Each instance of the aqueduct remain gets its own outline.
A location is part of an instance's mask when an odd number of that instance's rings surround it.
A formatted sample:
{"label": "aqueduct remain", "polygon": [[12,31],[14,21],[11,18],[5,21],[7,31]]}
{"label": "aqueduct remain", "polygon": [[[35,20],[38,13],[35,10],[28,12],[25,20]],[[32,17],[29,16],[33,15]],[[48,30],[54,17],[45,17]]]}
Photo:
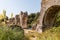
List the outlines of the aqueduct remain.
{"label": "aqueduct remain", "polygon": [[37,26],[36,30],[41,33],[42,33],[43,30],[41,30],[45,27],[49,27],[53,26],[56,18],[57,13],[55,12],[58,12],[60,9],[60,0],[42,0],[41,4],[41,8],[39,20],[39,24],[37,24]]}

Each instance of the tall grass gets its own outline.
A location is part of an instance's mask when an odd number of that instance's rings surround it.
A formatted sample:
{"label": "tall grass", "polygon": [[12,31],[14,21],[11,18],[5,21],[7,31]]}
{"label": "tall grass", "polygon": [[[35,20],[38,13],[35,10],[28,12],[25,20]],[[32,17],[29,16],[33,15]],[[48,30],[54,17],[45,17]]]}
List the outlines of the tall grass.
{"label": "tall grass", "polygon": [[41,34],[38,35],[38,39],[36,40],[60,40],[60,27],[54,27],[51,29],[46,31]]}
{"label": "tall grass", "polygon": [[12,29],[12,28],[5,26],[6,27],[1,26],[0,29],[0,40],[27,40],[24,35],[24,31],[23,30],[19,30],[19,28],[17,31],[17,28]]}

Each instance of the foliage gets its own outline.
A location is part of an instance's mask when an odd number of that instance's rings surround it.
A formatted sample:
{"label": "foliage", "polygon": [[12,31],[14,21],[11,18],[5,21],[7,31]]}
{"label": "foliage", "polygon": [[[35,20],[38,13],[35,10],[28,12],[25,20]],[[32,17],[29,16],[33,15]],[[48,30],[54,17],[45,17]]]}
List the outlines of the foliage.
{"label": "foliage", "polygon": [[28,16],[28,22],[27,22],[29,27],[31,27],[33,23],[37,22],[37,20],[39,16],[40,12],[36,12],[38,13],[32,13],[29,15]]}
{"label": "foliage", "polygon": [[58,26],[60,26],[60,10],[57,12],[55,24],[56,28]]}
{"label": "foliage", "polygon": [[4,19],[5,18],[4,14],[0,14],[0,20]]}
{"label": "foliage", "polygon": [[0,14],[0,22],[2,22],[8,20],[8,17],[6,15],[6,9],[5,11],[4,9],[2,14]]}
{"label": "foliage", "polygon": [[11,13],[11,19],[13,17],[13,13]]}
{"label": "foliage", "polygon": [[[26,38],[25,38],[23,30],[18,31],[20,30],[17,28],[11,29],[10,27],[4,26],[5,27],[0,26],[0,40],[26,40]],[[18,30],[17,31],[17,29],[18,29]]]}

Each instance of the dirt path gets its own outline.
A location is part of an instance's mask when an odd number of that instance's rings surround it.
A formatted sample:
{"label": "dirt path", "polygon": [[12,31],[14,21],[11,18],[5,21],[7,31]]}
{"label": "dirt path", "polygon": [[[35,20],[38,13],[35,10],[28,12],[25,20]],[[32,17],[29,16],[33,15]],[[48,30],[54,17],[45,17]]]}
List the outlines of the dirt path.
{"label": "dirt path", "polygon": [[25,29],[24,30],[25,36],[26,36],[31,40],[37,40],[37,36],[35,35],[37,35],[35,30]]}

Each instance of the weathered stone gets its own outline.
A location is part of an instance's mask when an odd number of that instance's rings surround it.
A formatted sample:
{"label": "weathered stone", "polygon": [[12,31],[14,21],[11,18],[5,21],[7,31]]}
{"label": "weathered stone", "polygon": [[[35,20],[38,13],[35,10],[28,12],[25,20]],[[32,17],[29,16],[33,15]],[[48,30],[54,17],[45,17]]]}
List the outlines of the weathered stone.
{"label": "weathered stone", "polygon": [[16,15],[15,18],[15,24],[20,26],[20,19],[19,15]]}
{"label": "weathered stone", "polygon": [[[35,29],[39,32],[40,31],[42,32],[43,28],[46,27],[50,27],[54,25],[55,17],[57,16],[55,16],[57,11],[59,11],[60,9],[60,0],[42,0],[41,6],[41,10],[39,20],[39,24],[37,24],[37,28]],[[39,30],[39,29],[40,29],[40,30]]]}
{"label": "weathered stone", "polygon": [[27,12],[21,12],[20,15],[20,21],[22,28],[27,28],[27,21],[28,17],[27,19],[28,15]]}
{"label": "weathered stone", "polygon": [[27,18],[28,20],[27,16],[28,18],[27,12],[22,12],[18,15],[17,15],[13,18],[11,18],[8,20],[6,22],[7,25],[17,25],[22,27],[23,28],[27,28]]}
{"label": "weathered stone", "polygon": [[32,25],[32,30],[35,30],[37,25],[36,23]]}

